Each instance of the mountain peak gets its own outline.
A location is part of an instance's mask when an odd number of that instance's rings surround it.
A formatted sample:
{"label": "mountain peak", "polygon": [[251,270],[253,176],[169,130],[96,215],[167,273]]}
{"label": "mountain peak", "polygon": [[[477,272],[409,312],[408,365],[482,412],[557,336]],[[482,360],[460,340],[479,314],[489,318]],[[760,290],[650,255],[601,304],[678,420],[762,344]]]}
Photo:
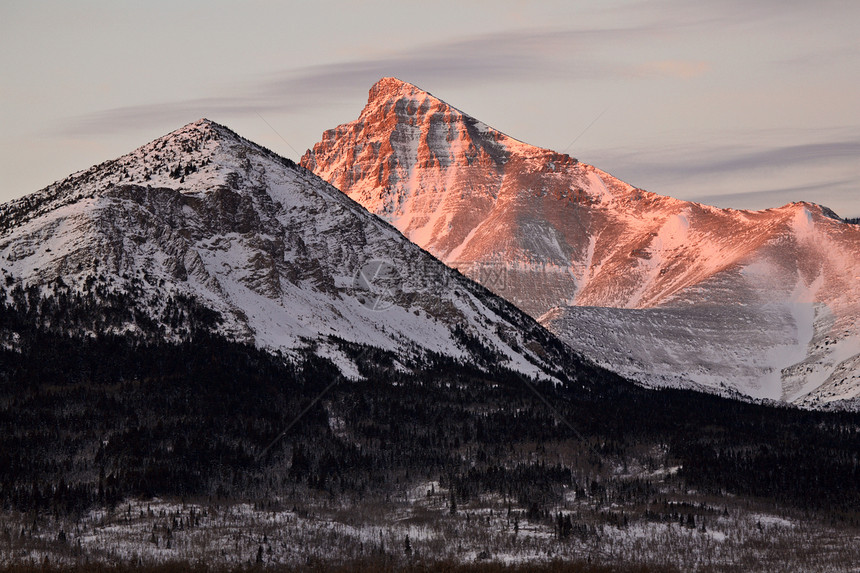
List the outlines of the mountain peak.
{"label": "mountain peak", "polygon": [[368,102],[369,104],[375,101],[392,99],[407,96],[413,96],[419,94],[430,95],[429,93],[410,83],[401,80],[395,77],[384,77],[379,80],[370,88]]}
{"label": "mountain peak", "polygon": [[400,365],[433,352],[455,360],[472,360],[472,339],[499,352],[488,364],[501,360],[523,375],[550,378],[563,367],[563,351],[557,364],[550,364],[551,351],[532,348],[542,334],[533,332],[531,319],[446,267],[337,190],[290,161],[205,118],[186,125],[123,156],[102,163],[19,200],[0,205],[0,272],[7,284],[46,285],[58,277],[78,292],[90,291],[95,276],[107,288],[130,293],[134,303],[112,327],[119,332],[152,328],[151,336],[181,336],[173,324],[160,325],[172,310],[166,306],[171,295],[194,300],[222,316],[216,330],[230,338],[285,352],[308,348],[334,361],[347,375],[361,376],[338,342],[369,345],[395,354]]}
{"label": "mountain peak", "polygon": [[242,138],[225,126],[204,117],[187,124],[151,142],[143,147],[149,146],[165,140],[185,139],[190,136],[208,136],[209,139],[218,139],[219,136],[228,135],[235,139],[240,139]]}
{"label": "mountain peak", "polygon": [[[826,380],[821,396],[854,396],[860,387],[846,382],[860,370],[857,330],[860,228],[841,224],[835,214],[811,203],[798,203],[761,212],[722,210],[645,192],[564,154],[524,144],[395,78],[383,78],[372,88],[370,101],[356,120],[327,131],[320,142],[302,158],[302,164],[387,221],[415,243],[539,319],[555,307],[577,306],[545,321],[578,350],[616,365],[623,374],[652,381],[681,376],[709,386],[727,380],[736,388],[753,396],[792,400],[813,389],[812,380]],[[769,324],[770,334],[757,346],[748,341],[758,336],[747,328]],[[666,332],[666,343],[640,344],[655,331]],[[636,367],[628,359],[632,347],[644,349]],[[813,303],[827,309],[830,322],[821,320]],[[623,325],[631,337],[621,344],[618,325]],[[580,310],[586,307],[613,308],[606,311]],[[712,313],[701,310],[708,306],[723,309]],[[750,331],[749,337],[732,334]],[[602,327],[604,335],[592,337]]]}
{"label": "mountain peak", "polygon": [[253,170],[251,156],[258,160],[263,157],[289,169],[295,169],[295,163],[238,135],[230,129],[207,118],[200,118],[162,136],[120,157],[93,166],[86,170],[77,172],[33,194],[0,205],[0,233],[14,225],[19,225],[61,206],[115,192],[118,188],[136,186],[174,190],[179,193],[204,195],[223,188],[235,189],[243,185],[253,186],[259,183]]}

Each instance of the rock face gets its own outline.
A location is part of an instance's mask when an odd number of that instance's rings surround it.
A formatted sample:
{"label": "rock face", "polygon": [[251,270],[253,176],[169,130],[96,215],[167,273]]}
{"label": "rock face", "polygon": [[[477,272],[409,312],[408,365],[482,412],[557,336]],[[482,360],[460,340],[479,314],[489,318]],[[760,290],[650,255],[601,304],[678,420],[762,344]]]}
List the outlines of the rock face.
{"label": "rock face", "polygon": [[[560,369],[563,346],[521,311],[431,257],[392,228],[312,173],[208,120],[200,119],[129,154],[78,173],[39,192],[0,206],[0,266],[8,293],[17,287],[50,290],[57,279],[76,292],[135,290],[137,303],[119,328],[134,332],[144,315],[163,325],[164,301],[173,296],[190,297],[221,315],[220,332],[228,337],[285,353],[310,347],[336,363],[346,375],[359,375],[342,348],[341,340],[395,351],[405,366],[431,351],[476,364],[487,363],[487,356],[528,376],[550,377]],[[167,326],[165,336],[178,335]]]}
{"label": "rock face", "polygon": [[559,153],[530,146],[490,128],[417,87],[388,77],[372,87],[368,102],[357,120],[325,132],[321,141],[303,156],[301,163],[401,230],[411,240],[541,320],[573,347],[607,366],[649,384],[691,384],[737,391],[753,396],[815,405],[860,395],[860,226],[848,224],[826,208],[807,202],[757,212],[721,209],[657,195],[629,185],[596,168]]}

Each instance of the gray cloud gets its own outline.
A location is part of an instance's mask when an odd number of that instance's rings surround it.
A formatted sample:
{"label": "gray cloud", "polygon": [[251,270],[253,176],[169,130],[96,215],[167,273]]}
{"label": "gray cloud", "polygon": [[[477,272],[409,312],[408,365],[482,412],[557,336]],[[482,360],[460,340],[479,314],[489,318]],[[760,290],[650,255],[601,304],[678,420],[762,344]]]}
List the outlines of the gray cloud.
{"label": "gray cloud", "polygon": [[713,23],[717,22],[730,23],[740,22],[749,23],[789,18],[810,21],[820,17],[827,17],[831,14],[841,12],[847,17],[858,12],[858,4],[853,0],[819,0],[813,3],[806,0],[759,0],[752,2],[745,0],[724,0],[692,3],[687,0],[663,0],[657,1],[647,0],[626,9],[629,11],[635,10],[644,15],[658,15],[673,14],[676,19],[691,23],[704,22]]}
{"label": "gray cloud", "polygon": [[684,31],[709,30],[797,13],[816,13],[809,2],[770,0],[753,3],[735,0],[692,6],[683,0],[665,0],[661,2],[645,2],[625,8],[641,23],[626,27],[593,27],[511,30],[417,46],[395,53],[293,69],[250,79],[244,85],[225,85],[215,97],[195,98],[110,109],[72,119],[63,131],[68,135],[87,135],[123,132],[157,122],[175,125],[203,116],[234,115],[275,112],[299,113],[344,101],[342,94],[368,88],[382,76],[395,76],[427,88],[491,84],[514,80],[556,80],[634,79],[657,75],[687,77],[706,72],[707,62],[670,60],[624,64],[601,57],[602,50],[622,43],[634,54],[637,42],[650,38],[665,39],[666,35]]}
{"label": "gray cloud", "polygon": [[[784,140],[802,141],[806,138],[816,137],[817,141],[784,146],[757,145],[733,146],[689,143],[682,146],[655,149],[625,150],[608,150],[588,158],[630,183],[661,193],[717,206],[756,209],[780,206],[792,201],[805,200],[827,205],[843,216],[857,216],[857,167],[860,156],[860,135],[846,130],[833,130],[827,134],[798,132],[791,134],[787,130],[782,135]],[[737,141],[773,141],[774,132],[737,134]]]}
{"label": "gray cloud", "polygon": [[450,85],[483,85],[513,80],[594,79],[620,77],[642,77],[642,68],[603,61],[597,53],[601,43],[642,38],[662,32],[676,25],[668,21],[657,21],[635,27],[615,28],[522,30],[496,33],[422,46],[392,54],[294,69],[258,78],[243,86],[228,86],[220,96],[109,109],[73,119],[63,131],[76,135],[122,132],[156,122],[181,123],[205,115],[266,113],[270,111],[298,113],[342,101],[342,94],[368,88],[381,77],[394,76],[426,87]]}
{"label": "gray cloud", "polygon": [[695,201],[710,205],[725,206],[729,205],[740,206],[765,203],[777,206],[793,201],[808,200],[819,202],[815,197],[827,197],[838,196],[856,186],[856,181],[849,179],[836,179],[794,186],[753,190],[745,192],[703,195],[694,197]]}
{"label": "gray cloud", "polygon": [[175,102],[129,106],[105,110],[74,119],[63,131],[68,135],[86,135],[110,133],[121,133],[152,124],[165,123],[178,126],[205,116],[216,116],[220,114],[243,112],[251,113],[256,109],[249,100],[243,101],[227,97],[222,98],[204,98]]}
{"label": "gray cloud", "polygon": [[[495,86],[514,81],[521,84],[539,80],[542,89],[551,89],[554,81],[619,79],[665,74],[681,77],[707,71],[702,62],[638,62],[634,65],[607,60],[607,47],[622,45],[631,52],[646,41],[682,31],[714,33],[769,20],[794,16],[798,22],[813,21],[821,10],[818,4],[798,1],[768,0],[753,3],[737,0],[696,5],[680,0],[636,4],[629,9],[631,19],[641,23],[630,27],[513,30],[423,45],[393,53],[291,69],[248,79],[245,83],[225,85],[215,97],[195,98],[111,109],[72,119],[64,130],[66,135],[80,136],[128,132],[155,124],[171,128],[198,118],[279,113],[306,113],[324,107],[346,103],[356,104],[355,93],[363,93],[382,76],[395,76],[432,90],[475,85],[485,87],[491,95]],[[770,203],[805,198],[810,194],[839,196],[856,206],[856,183],[840,180],[860,156],[860,133],[831,133],[827,139],[791,135],[781,141],[801,141],[794,145],[720,146],[707,141],[674,149],[609,150],[593,154],[594,162],[636,185],[657,180],[654,191],[681,196],[678,190],[703,189],[716,180],[735,180],[750,188],[750,192],[699,197],[703,202],[754,201]],[[781,62],[787,65],[805,66],[839,56],[841,48],[837,45]],[[833,165],[832,181],[816,182],[801,169]],[[826,8],[857,12],[860,5],[835,1]],[[759,176],[792,169],[796,179],[780,173],[772,178],[773,187],[764,188],[771,179]],[[755,134],[735,138],[746,143],[773,140]],[[755,190],[756,182],[744,180],[747,175],[757,176],[761,189]]]}
{"label": "gray cloud", "polygon": [[856,161],[860,156],[860,138],[827,142],[808,143],[765,149],[751,149],[704,146],[687,146],[682,150],[661,150],[660,155],[671,159],[654,160],[644,156],[639,152],[616,155],[614,161],[623,164],[643,176],[659,175],[664,178],[679,179],[699,178],[703,176],[755,170],[770,170],[812,165],[821,166],[831,162]]}

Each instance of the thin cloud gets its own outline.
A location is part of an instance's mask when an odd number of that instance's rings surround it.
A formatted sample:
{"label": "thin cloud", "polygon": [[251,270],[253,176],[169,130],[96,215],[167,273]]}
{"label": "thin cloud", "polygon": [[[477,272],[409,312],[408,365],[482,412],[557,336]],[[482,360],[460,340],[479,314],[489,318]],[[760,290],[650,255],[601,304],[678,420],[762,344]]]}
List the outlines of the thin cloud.
{"label": "thin cloud", "polygon": [[775,60],[772,64],[787,67],[804,67],[809,68],[835,64],[842,65],[848,60],[856,60],[860,55],[860,48],[854,47],[838,46],[840,47],[828,47],[785,58]]}
{"label": "thin cloud", "polygon": [[712,205],[728,205],[759,204],[764,202],[775,206],[798,200],[810,200],[815,197],[839,195],[851,188],[856,182],[850,179],[839,179],[794,186],[752,190],[745,192],[701,195],[691,197],[695,201]]}
{"label": "thin cloud", "polygon": [[860,155],[860,139],[852,139],[826,142],[807,143],[788,146],[762,149],[715,147],[705,145],[697,146],[687,146],[683,149],[672,150],[666,149],[660,150],[660,156],[671,160],[660,160],[653,157],[644,157],[641,151],[615,154],[611,152],[607,154],[614,162],[624,164],[641,175],[659,175],[665,178],[676,179],[691,179],[709,175],[735,173],[756,170],[774,170],[811,165],[821,166],[829,162],[842,163],[846,160],[855,161]]}
{"label": "thin cloud", "polygon": [[68,135],[87,135],[109,133],[121,133],[155,123],[166,123],[178,125],[203,117],[231,113],[252,113],[257,107],[247,100],[225,97],[223,98],[204,98],[173,102],[128,106],[101,111],[75,119],[62,131]]}
{"label": "thin cloud", "polygon": [[759,0],[752,2],[745,0],[721,0],[717,2],[707,2],[691,3],[687,0],[667,0],[657,1],[647,0],[626,8],[629,13],[635,11],[643,16],[665,14],[674,14],[676,19],[681,22],[687,22],[693,25],[702,22],[710,24],[721,23],[729,24],[738,23],[754,23],[782,19],[796,19],[800,21],[811,21],[820,16],[839,11],[849,18],[859,12],[857,3],[853,0],[819,0],[813,3],[806,0]]}
{"label": "thin cloud", "polygon": [[[828,206],[843,216],[856,216],[857,178],[857,159],[860,155],[860,135],[839,129],[831,132],[829,141],[819,132],[816,136],[820,140],[787,146],[769,145],[763,142],[773,138],[773,133],[738,135],[739,140],[759,139],[758,145],[729,146],[691,143],[671,148],[612,151],[594,154],[593,161],[632,184],[643,186],[653,191],[722,207],[757,209],[780,206],[792,201],[807,200]],[[784,139],[802,139],[800,134],[790,135],[786,133]]]}
{"label": "thin cloud", "polygon": [[860,155],[860,141],[840,141],[803,144],[770,149],[698,165],[699,171],[710,172],[738,171],[742,170],[768,168],[779,168],[809,164],[821,165],[829,161],[839,161],[847,158],[854,160]]}
{"label": "thin cloud", "polygon": [[430,87],[446,85],[484,85],[509,81],[566,79],[570,77],[593,79],[642,76],[640,72],[630,66],[605,61],[596,53],[602,44],[622,39],[626,41],[658,34],[675,25],[668,22],[655,22],[632,27],[620,28],[523,30],[497,33],[421,46],[393,54],[307,67],[258,78],[241,87],[227,86],[225,95],[109,109],[73,119],[64,131],[74,135],[122,132],[156,122],[182,123],[204,115],[247,115],[272,111],[297,113],[343,101],[341,94],[367,88],[381,77],[392,75]]}

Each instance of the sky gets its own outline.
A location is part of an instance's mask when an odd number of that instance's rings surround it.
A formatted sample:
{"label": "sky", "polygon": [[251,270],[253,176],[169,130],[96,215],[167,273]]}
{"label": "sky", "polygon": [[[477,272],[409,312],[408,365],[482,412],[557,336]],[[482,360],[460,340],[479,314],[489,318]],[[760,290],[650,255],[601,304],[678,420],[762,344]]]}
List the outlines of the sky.
{"label": "sky", "polygon": [[648,191],[723,207],[760,210],[802,200],[825,204],[845,218],[860,215],[860,1],[728,0],[713,1],[661,0],[550,1],[474,0],[420,2],[392,1],[149,1],[145,2],[2,0],[0,16],[0,202],[29,194],[71,173],[120,155],[204,116],[295,161],[320,138],[323,131],[356,118],[366,102],[368,88],[381,77],[394,76],[417,85],[476,118],[524,142],[567,153]]}

